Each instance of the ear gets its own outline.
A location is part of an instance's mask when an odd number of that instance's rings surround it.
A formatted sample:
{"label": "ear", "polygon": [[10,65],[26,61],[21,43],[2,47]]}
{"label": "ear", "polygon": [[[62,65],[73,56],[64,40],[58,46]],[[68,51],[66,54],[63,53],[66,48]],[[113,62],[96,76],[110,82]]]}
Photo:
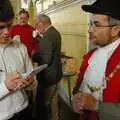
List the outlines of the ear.
{"label": "ear", "polygon": [[120,31],[120,25],[118,25],[113,27],[112,28],[111,34],[113,38],[114,37],[115,37],[119,35]]}

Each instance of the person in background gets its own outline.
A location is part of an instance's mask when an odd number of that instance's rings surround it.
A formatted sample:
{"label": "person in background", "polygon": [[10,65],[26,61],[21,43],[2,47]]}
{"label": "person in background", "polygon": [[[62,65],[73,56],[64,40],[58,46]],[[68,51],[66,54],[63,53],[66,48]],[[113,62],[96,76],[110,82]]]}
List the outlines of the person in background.
{"label": "person in background", "polygon": [[29,72],[33,69],[31,61],[28,56],[27,50],[26,48],[17,38],[11,39],[10,34],[10,30],[13,22],[14,14],[13,9],[9,0],[1,0],[0,3],[0,120],[33,120],[31,112],[28,106],[28,97],[25,91],[26,89],[28,90],[32,90],[30,87],[30,85],[35,83],[33,76],[29,76],[25,78],[22,77],[22,74]]}
{"label": "person in background", "polygon": [[11,36],[14,37],[14,36],[19,35],[20,38],[22,43],[26,45],[28,52],[28,53],[31,58],[32,53],[34,52],[36,48],[36,44],[35,40],[32,35],[34,30],[35,30],[32,26],[28,24],[29,16],[28,10],[27,12],[25,9],[21,9],[18,15],[19,23],[20,24],[13,25],[11,29]]}
{"label": "person in background", "polygon": [[[60,54],[61,48],[61,36],[59,32],[51,25],[51,21],[49,17],[47,15],[41,14],[37,16],[36,21],[36,28],[38,32],[41,36],[37,37],[38,41],[38,51],[35,53],[34,53],[32,57],[33,61],[38,63],[38,65],[44,64],[48,64],[48,67],[43,71],[37,75],[38,84],[37,91],[36,102],[36,106],[37,120],[47,120],[51,119],[49,108],[51,99],[55,94],[57,89],[57,84],[60,80],[62,76],[62,67]],[[55,101],[54,102],[55,104]]]}
{"label": "person in background", "polygon": [[98,0],[91,5],[84,5],[83,4],[82,9],[87,12],[93,13],[90,22],[90,27],[88,31],[90,36],[90,39],[94,44],[99,46],[99,48],[94,49],[90,51],[84,56],[81,68],[80,67],[80,72],[77,80],[76,87],[72,90],[75,95],[73,99],[73,108],[75,112],[79,114],[83,114],[86,110],[87,114],[86,113],[85,116],[87,120],[97,120],[95,119],[104,120],[120,120],[120,15],[118,11],[119,11],[120,1],[118,0]]}

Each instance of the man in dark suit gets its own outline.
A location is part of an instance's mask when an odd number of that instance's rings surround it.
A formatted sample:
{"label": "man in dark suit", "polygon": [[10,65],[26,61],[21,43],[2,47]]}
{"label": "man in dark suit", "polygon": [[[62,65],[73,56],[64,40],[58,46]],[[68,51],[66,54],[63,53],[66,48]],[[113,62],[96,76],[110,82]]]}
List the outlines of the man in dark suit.
{"label": "man in dark suit", "polygon": [[[43,14],[39,15],[38,15],[36,19],[36,25],[37,33],[39,33],[39,38],[37,35],[38,46],[38,50],[33,56],[33,61],[38,63],[38,65],[44,64],[48,64],[48,68],[46,69],[42,72],[37,75],[38,85],[36,100],[37,119],[44,120],[48,120],[49,117],[50,119],[50,111],[48,111],[49,107],[48,102],[49,104],[51,99],[54,95],[56,90],[56,84],[58,83],[62,76],[62,67],[60,58],[61,44],[61,36],[59,32],[51,25],[51,21],[49,17]],[[47,99],[46,97],[47,95]]]}

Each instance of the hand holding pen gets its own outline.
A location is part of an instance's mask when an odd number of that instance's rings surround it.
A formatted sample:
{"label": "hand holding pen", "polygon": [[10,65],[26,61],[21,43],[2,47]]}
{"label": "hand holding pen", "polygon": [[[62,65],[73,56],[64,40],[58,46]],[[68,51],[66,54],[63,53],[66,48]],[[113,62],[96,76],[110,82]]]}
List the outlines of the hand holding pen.
{"label": "hand holding pen", "polygon": [[6,75],[5,84],[8,90],[11,91],[16,91],[21,89],[27,86],[33,82],[33,80],[31,76],[30,76],[26,78],[22,78],[20,74],[16,72],[12,72],[14,73],[8,73],[10,74]]}

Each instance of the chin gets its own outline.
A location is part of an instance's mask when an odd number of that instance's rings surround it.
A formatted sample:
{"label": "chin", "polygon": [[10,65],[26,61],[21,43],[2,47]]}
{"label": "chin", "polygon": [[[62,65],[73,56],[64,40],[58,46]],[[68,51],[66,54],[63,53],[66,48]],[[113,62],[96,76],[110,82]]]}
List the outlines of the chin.
{"label": "chin", "polygon": [[6,44],[8,42],[2,42],[4,41],[1,42],[0,40],[0,44]]}
{"label": "chin", "polygon": [[98,41],[94,40],[95,39],[90,39],[90,42],[94,44],[94,45],[98,45]]}
{"label": "chin", "polygon": [[27,23],[23,23],[20,25],[25,26],[27,25]]}
{"label": "chin", "polygon": [[5,39],[1,41],[0,40],[0,44],[4,44],[8,43],[10,39]]}
{"label": "chin", "polygon": [[0,44],[5,44],[9,42],[7,41],[4,41],[0,42]]}

